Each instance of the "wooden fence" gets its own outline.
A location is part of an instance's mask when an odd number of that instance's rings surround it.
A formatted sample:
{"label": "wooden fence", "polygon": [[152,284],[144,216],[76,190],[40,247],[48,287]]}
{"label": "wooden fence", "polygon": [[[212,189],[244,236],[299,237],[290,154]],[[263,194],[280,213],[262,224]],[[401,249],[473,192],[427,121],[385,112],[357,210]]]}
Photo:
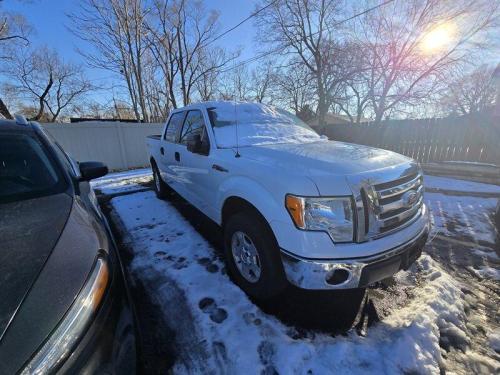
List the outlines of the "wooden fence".
{"label": "wooden fence", "polygon": [[500,165],[500,117],[481,115],[471,116],[452,118],[405,120],[393,120],[385,121],[377,125],[373,123],[366,123],[358,125],[347,124],[333,125],[319,129],[320,133],[326,135],[331,139],[341,141],[362,144],[390,150],[409,156],[423,163],[438,161],[463,161],[489,163]]}

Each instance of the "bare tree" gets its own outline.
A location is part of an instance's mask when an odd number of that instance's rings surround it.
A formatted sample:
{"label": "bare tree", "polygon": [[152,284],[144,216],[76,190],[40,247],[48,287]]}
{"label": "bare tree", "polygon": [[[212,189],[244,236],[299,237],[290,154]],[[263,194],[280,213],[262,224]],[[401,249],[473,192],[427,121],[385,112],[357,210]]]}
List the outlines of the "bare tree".
{"label": "bare tree", "polygon": [[221,82],[219,90],[219,96],[224,100],[231,100],[244,101],[251,100],[250,75],[247,66],[243,65],[224,72]]}
{"label": "bare tree", "polygon": [[[14,42],[25,46],[29,44],[28,36],[31,32],[31,28],[24,17],[23,15],[10,13],[0,11],[0,45],[5,46],[4,42]],[[7,56],[0,56],[4,58]]]}
{"label": "bare tree", "polygon": [[31,120],[39,120],[43,118],[52,122],[56,121],[60,114],[83,95],[94,88],[89,81],[82,75],[82,67],[68,63],[60,59],[57,53],[46,48],[37,51],[21,53],[10,63],[8,72],[10,79],[8,85],[12,91],[16,92],[20,99],[30,101],[37,106],[37,111]]}
{"label": "bare tree", "polygon": [[[0,73],[2,73],[5,66],[5,62],[11,59],[15,51],[15,49],[21,46],[24,47],[29,44],[28,37],[31,31],[30,27],[22,15],[8,13],[0,11]],[[13,118],[7,106],[0,96],[0,115],[8,119],[12,119]]]}
{"label": "bare tree", "polygon": [[273,65],[272,61],[267,61],[257,66],[254,70],[252,70],[251,74],[250,89],[252,94],[252,100],[261,103],[267,102],[268,104],[272,102],[274,97],[274,92],[276,80],[276,70]]}
{"label": "bare tree", "polygon": [[183,105],[189,104],[192,100],[193,94],[200,82],[210,76],[214,77],[214,73],[222,69],[237,57],[238,53],[227,54],[223,49],[209,46],[217,35],[219,13],[213,10],[207,11],[202,1],[184,0],[175,0],[167,8],[171,14],[163,20],[168,22],[168,28],[162,26],[162,30],[167,29],[170,35],[160,35],[160,40],[172,41],[169,52],[175,65],[174,73],[176,71]]}
{"label": "bare tree", "polygon": [[167,107],[171,105],[174,108],[178,108],[176,92],[176,81],[179,70],[176,57],[176,40],[178,31],[172,21],[171,7],[166,0],[155,0],[151,13],[147,21],[146,26],[148,30],[147,37],[149,50],[155,62],[155,66],[161,77],[157,85],[159,90],[161,90],[168,100]]}
{"label": "bare tree", "polygon": [[315,89],[314,84],[311,84],[311,75],[307,67],[299,64],[292,64],[291,66],[279,69],[276,74],[276,99],[283,107],[292,109],[297,114],[304,112],[315,106]]}
{"label": "bare tree", "polygon": [[331,102],[331,92],[342,79],[338,76],[332,76],[332,68],[331,63],[336,61],[338,49],[334,48],[333,37],[337,20],[342,4],[340,0],[298,0],[276,1],[266,0],[261,4],[269,7],[259,14],[256,21],[260,31],[259,41],[272,45],[277,52],[284,53],[291,52],[300,59],[300,63],[306,67],[314,80],[317,99],[317,111],[319,122],[323,122]]}
{"label": "bare tree", "polygon": [[137,121],[148,121],[149,115],[146,104],[143,74],[144,70],[144,55],[148,47],[145,41],[145,19],[147,15],[143,0],[85,0],[80,2],[79,10],[69,15],[71,21],[70,28],[76,36],[90,44],[93,48],[89,50],[80,50],[81,55],[85,57],[87,61],[91,66],[117,73],[124,79]]}
{"label": "bare tree", "polygon": [[460,70],[454,73],[453,79],[448,88],[445,92],[441,101],[444,111],[447,113],[464,115],[481,112],[493,109],[497,94],[493,74],[494,68],[486,66],[482,66],[471,72],[464,72]]}
{"label": "bare tree", "polygon": [[[471,58],[471,54],[482,36],[496,24],[500,3],[480,0],[467,1],[418,0],[396,1],[374,10],[359,17],[353,31],[354,38],[353,43],[366,54],[367,68],[358,78],[365,81],[375,121],[379,122],[386,116],[400,107],[416,105],[434,92],[439,84],[443,83],[442,78],[445,72],[452,69],[465,60]],[[441,45],[433,39],[440,36],[435,36],[436,30],[441,33],[446,32],[450,40]],[[369,0],[366,7],[374,4]]]}

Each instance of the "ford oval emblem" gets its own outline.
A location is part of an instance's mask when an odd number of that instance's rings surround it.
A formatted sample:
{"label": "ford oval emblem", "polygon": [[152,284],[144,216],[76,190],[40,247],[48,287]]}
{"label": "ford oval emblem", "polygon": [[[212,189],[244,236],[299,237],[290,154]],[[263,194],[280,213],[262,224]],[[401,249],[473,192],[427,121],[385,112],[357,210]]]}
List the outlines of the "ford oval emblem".
{"label": "ford oval emblem", "polygon": [[402,202],[405,207],[410,207],[414,205],[417,201],[418,199],[418,194],[416,191],[412,190],[404,193],[402,197]]}

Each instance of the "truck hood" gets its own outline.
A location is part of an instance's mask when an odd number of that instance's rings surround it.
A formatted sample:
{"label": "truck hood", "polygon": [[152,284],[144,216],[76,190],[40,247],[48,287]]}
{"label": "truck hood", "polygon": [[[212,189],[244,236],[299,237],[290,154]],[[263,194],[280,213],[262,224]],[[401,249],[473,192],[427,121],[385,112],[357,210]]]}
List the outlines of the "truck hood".
{"label": "truck hood", "polygon": [[5,204],[0,207],[0,293],[0,340],[28,291],[42,269],[46,260],[50,255],[64,228],[72,206],[72,198],[65,193],[50,196]]}
{"label": "truck hood", "polygon": [[[413,160],[402,155],[389,151],[366,146],[334,141],[320,141],[311,143],[295,144],[281,144],[246,147],[240,150],[241,155],[265,164],[289,170],[294,173],[307,176],[315,182],[321,195],[338,194],[351,194],[350,181],[354,175],[356,180],[364,176],[371,179],[377,175],[376,171],[387,170],[393,170],[395,175],[401,175],[405,170],[414,168],[415,164]],[[338,177],[345,177],[340,182]]]}

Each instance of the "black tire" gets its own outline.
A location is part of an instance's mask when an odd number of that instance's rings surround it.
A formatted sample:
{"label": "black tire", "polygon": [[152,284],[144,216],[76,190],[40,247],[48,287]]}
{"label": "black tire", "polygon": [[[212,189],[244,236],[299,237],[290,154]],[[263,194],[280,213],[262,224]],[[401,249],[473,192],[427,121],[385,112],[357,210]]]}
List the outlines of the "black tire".
{"label": "black tire", "polygon": [[154,187],[156,195],[159,199],[166,199],[168,195],[170,190],[167,184],[163,181],[159,172],[159,170],[155,163],[153,162],[151,166],[152,168],[154,184]]}
{"label": "black tire", "polygon": [[[288,286],[280,255],[280,251],[277,242],[271,229],[265,221],[258,213],[251,210],[247,210],[235,214],[228,219],[224,227],[224,234],[225,256],[227,267],[232,278],[247,294],[257,299],[264,300],[274,297],[282,293]],[[244,277],[238,268],[232,253],[231,243],[234,234],[238,232],[243,232],[253,243],[258,253],[260,268],[260,276],[256,282],[250,282]]]}

